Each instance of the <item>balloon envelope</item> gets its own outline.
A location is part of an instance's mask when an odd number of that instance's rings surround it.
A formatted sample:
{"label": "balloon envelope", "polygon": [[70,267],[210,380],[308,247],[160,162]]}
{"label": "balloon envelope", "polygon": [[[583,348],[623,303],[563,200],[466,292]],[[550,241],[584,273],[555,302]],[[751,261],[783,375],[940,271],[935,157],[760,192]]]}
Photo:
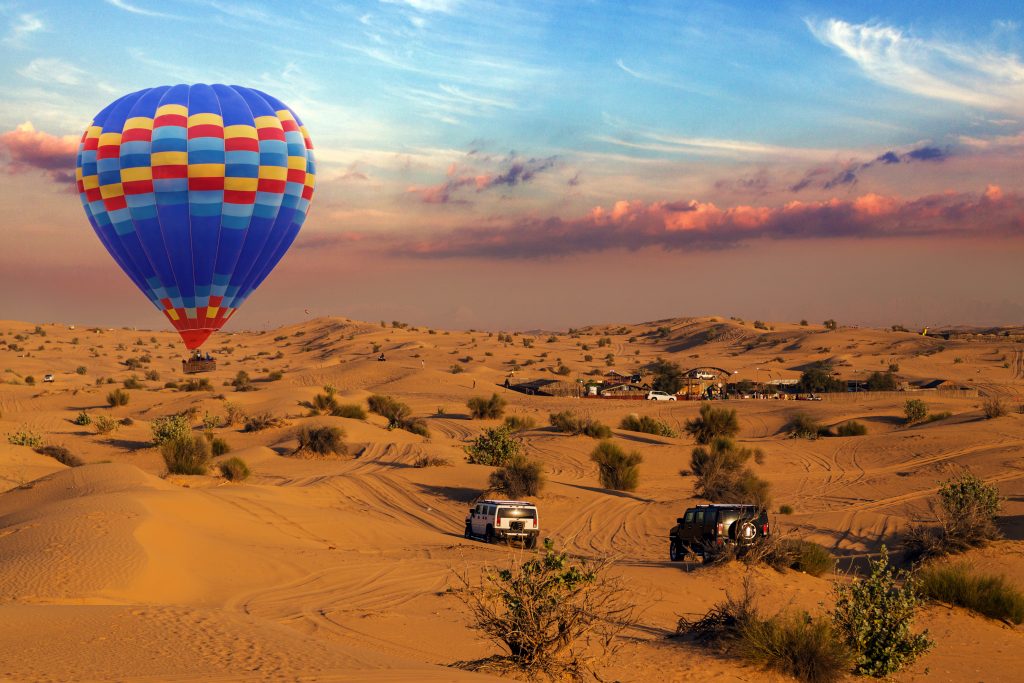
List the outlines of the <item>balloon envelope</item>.
{"label": "balloon envelope", "polygon": [[315,182],[315,167],[311,140],[299,117],[282,102],[260,91],[239,86],[197,84],[166,86],[142,90],[122,97],[101,110],[84,134],[78,150],[76,176],[84,209],[100,241],[132,281],[171,322],[190,350],[198,347],[227,320],[268,275],[294,241],[308,212]]}

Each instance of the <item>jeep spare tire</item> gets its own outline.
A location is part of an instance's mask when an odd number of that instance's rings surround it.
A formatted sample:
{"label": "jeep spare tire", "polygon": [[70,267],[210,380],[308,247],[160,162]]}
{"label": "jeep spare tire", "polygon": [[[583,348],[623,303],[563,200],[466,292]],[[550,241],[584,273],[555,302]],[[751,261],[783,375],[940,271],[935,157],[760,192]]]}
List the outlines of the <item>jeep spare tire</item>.
{"label": "jeep spare tire", "polygon": [[738,530],[738,542],[751,542],[757,537],[757,527],[753,522],[748,520],[741,523]]}

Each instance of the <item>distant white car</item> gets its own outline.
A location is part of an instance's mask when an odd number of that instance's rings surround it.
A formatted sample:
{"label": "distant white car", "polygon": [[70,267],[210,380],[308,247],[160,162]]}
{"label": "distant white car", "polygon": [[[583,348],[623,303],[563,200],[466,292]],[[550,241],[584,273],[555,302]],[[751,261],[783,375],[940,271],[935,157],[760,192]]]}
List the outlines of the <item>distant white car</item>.
{"label": "distant white car", "polygon": [[43,377],[42,381],[45,383],[51,383],[55,381],[54,375],[52,374],[45,374]]}
{"label": "distant white car", "polygon": [[676,396],[663,391],[649,391],[646,396],[646,400],[667,401],[677,401]]}

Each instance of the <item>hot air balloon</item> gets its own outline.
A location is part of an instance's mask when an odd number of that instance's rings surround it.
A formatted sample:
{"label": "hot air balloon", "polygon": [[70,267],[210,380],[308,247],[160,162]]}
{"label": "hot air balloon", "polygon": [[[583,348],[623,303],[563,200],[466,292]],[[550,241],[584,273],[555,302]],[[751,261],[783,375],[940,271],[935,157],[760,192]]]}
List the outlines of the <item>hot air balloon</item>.
{"label": "hot air balloon", "polygon": [[311,139],[298,116],[284,103],[258,90],[239,86],[197,84],[155,87],[128,94],[102,109],[82,137],[77,157],[76,178],[85,212],[100,241],[123,271],[179,332],[188,349],[195,349],[224,324],[274,268],[295,239],[307,215],[314,188],[315,168]]}

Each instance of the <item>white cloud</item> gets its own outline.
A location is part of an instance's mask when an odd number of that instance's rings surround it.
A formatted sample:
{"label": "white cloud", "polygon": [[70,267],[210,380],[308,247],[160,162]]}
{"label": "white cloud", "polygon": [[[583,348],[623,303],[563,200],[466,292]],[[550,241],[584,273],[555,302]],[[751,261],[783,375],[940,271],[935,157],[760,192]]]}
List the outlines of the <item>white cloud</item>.
{"label": "white cloud", "polygon": [[807,25],[816,38],[824,44],[834,47],[857,64],[869,78],[885,85],[921,96],[988,110],[1024,112],[1024,65],[1017,54],[1000,52],[986,46],[957,44],[920,38],[894,27],[876,24],[851,24],[835,18],[822,22],[806,21]]}
{"label": "white cloud", "polygon": [[114,7],[130,13],[145,16],[159,18],[180,18],[168,14],[140,7],[129,3],[125,0],[104,0],[108,4]]}
{"label": "white cloud", "polygon": [[434,12],[451,13],[458,3],[458,0],[380,0],[385,4],[396,4],[405,5],[422,12]]}
{"label": "white cloud", "polygon": [[44,23],[33,14],[23,13],[18,15],[10,26],[8,33],[4,40],[5,43],[13,45],[20,45],[24,39],[32,34],[44,29]]}
{"label": "white cloud", "polygon": [[72,64],[56,58],[38,58],[33,60],[25,67],[19,70],[19,74],[29,79],[45,83],[56,83],[64,85],[78,85],[81,81],[86,72]]}

